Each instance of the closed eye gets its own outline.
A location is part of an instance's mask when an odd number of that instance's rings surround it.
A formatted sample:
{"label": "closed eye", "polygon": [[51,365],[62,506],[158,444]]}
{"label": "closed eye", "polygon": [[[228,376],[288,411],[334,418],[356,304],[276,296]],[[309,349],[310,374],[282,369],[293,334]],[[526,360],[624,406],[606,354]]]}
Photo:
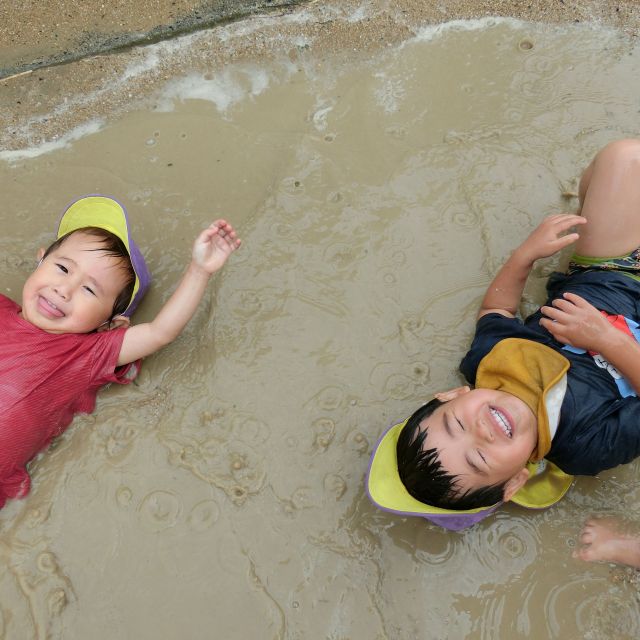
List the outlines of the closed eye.
{"label": "closed eye", "polygon": [[486,458],[483,453],[479,450],[478,449],[478,454],[482,460],[483,464],[483,468],[480,472],[480,473],[485,474],[491,471],[492,470],[492,466],[488,463]]}
{"label": "closed eye", "polygon": [[88,286],[84,286],[84,289],[90,293],[91,295],[96,296],[96,294],[92,288]]}
{"label": "closed eye", "polygon": [[465,430],[462,424],[455,415],[452,414],[453,419],[455,422],[455,424],[450,421],[449,417],[446,413],[444,416],[444,426],[445,430],[450,438],[455,437],[454,431],[455,425],[459,426],[461,431],[464,432]]}
{"label": "closed eye", "polygon": [[466,461],[468,465],[472,470],[474,473],[478,473],[480,474],[484,472],[473,462],[473,460],[468,456],[466,456]]}
{"label": "closed eye", "polygon": [[[467,463],[471,469],[474,473],[478,473],[481,475],[487,475],[487,472],[476,464],[468,454],[466,458]],[[475,452],[481,457],[483,463],[486,464],[486,460],[485,460],[483,455],[478,451]]]}
{"label": "closed eye", "polygon": [[61,271],[66,274],[68,273],[68,269],[63,265],[59,263],[56,263],[56,267]]}

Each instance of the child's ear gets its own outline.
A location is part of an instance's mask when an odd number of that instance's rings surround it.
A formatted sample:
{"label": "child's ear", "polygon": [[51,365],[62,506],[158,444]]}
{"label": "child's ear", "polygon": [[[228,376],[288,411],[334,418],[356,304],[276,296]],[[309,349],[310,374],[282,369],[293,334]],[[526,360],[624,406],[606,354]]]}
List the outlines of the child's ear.
{"label": "child's ear", "polygon": [[40,247],[37,252],[36,257],[38,261],[39,264],[42,260],[46,251],[44,247]]}
{"label": "child's ear", "polygon": [[524,486],[529,478],[530,474],[529,470],[525,467],[518,472],[511,478],[507,482],[504,489],[503,498],[504,502],[508,502],[516,494],[518,490]]}
{"label": "child's ear", "polygon": [[101,325],[96,331],[99,332],[117,329],[120,328],[128,328],[130,325],[130,318],[123,315],[119,315]]}
{"label": "child's ear", "polygon": [[447,402],[453,399],[470,391],[470,387],[465,385],[465,386],[455,388],[447,391],[435,393],[434,397],[438,400],[442,402]]}

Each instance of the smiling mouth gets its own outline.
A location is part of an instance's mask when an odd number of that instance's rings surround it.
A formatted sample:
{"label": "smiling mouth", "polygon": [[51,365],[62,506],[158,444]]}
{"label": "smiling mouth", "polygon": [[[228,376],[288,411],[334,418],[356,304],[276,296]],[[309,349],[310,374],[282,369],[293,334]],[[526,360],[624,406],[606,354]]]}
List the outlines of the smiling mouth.
{"label": "smiling mouth", "polygon": [[495,421],[498,425],[503,431],[508,438],[512,438],[512,429],[506,417],[502,412],[495,408],[491,407],[490,412]]}
{"label": "smiling mouth", "polygon": [[40,295],[39,300],[39,306],[46,315],[57,318],[62,317],[65,315],[55,304],[51,302],[47,299]]}

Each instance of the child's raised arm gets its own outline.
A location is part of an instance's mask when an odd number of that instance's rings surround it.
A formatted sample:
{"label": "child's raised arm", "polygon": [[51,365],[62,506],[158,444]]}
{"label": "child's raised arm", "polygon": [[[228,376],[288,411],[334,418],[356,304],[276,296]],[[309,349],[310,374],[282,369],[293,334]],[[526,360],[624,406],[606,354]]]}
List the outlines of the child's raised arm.
{"label": "child's raised arm", "polygon": [[231,253],[239,247],[241,242],[232,226],[224,220],[216,220],[198,236],[193,246],[192,259],[182,279],[174,292],[153,321],[131,327],[126,331],[118,360],[118,366],[129,363],[151,354],[173,341],[182,331],[194,314],[204,294],[211,275],[222,267]]}
{"label": "child's raised arm", "polygon": [[520,246],[516,248],[497,274],[485,293],[478,315],[478,319],[489,313],[497,313],[510,317],[514,317],[521,299],[525,284],[531,270],[536,260],[553,255],[579,238],[577,232],[561,235],[574,225],[583,224],[587,222],[586,218],[573,214],[557,214],[545,218]]}

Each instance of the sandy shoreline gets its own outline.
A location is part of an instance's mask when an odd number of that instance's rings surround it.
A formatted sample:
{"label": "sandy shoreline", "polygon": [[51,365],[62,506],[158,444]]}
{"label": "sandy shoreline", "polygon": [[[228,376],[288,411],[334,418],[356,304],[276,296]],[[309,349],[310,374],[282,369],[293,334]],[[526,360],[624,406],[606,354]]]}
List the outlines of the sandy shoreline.
{"label": "sandy shoreline", "polygon": [[[106,5],[100,0],[93,0],[80,4],[47,0],[34,7],[28,3],[12,4],[0,3],[0,77],[16,74],[32,68],[45,67],[76,60],[96,54],[173,38],[191,32],[213,27],[217,24],[242,19],[252,14],[269,12],[288,13],[294,10],[296,5],[316,5],[318,0],[220,0],[216,1],[180,0],[146,0],[139,2],[120,0]],[[516,17],[528,21],[555,23],[597,22],[636,34],[639,11],[634,2],[599,2],[592,0],[568,2],[561,0],[530,3],[500,0],[454,1],[439,2],[395,2],[393,7],[417,20],[434,23],[461,18],[479,18],[491,15]],[[384,7],[384,3],[377,0],[369,4]],[[323,7],[329,7],[332,3],[322,2]]]}
{"label": "sandy shoreline", "polygon": [[[253,3],[254,17],[149,45],[84,57],[76,61],[28,71],[0,81],[0,149],[15,150],[58,140],[63,136],[77,137],[88,124],[134,109],[173,78],[184,74],[186,70],[215,73],[231,62],[288,56],[293,64],[312,54],[320,60],[337,52],[353,57],[405,40],[421,28],[453,20],[498,16],[551,24],[589,24],[612,27],[635,39],[640,25],[640,8],[633,3],[591,0],[572,2],[549,1],[534,3],[509,2],[498,0],[473,2],[405,0],[374,0],[364,3],[354,0],[323,2],[313,0],[296,7],[283,7],[278,11],[261,11],[268,3]],[[23,63],[47,55],[55,57],[54,47],[41,38],[54,7],[54,2],[40,3],[37,15],[14,16],[5,8],[0,14],[0,43],[0,61],[8,62],[1,52],[18,50]],[[121,41],[122,32],[134,25],[145,33],[153,33],[162,19],[186,20],[186,14],[200,11],[187,3],[166,3],[149,0],[138,4],[116,3],[109,29],[114,46]],[[77,47],[70,55],[81,55],[83,45],[76,34],[87,35],[91,13],[85,9],[81,14],[70,14],[69,21],[51,32],[69,48]],[[92,2],[98,12],[102,3]]]}

